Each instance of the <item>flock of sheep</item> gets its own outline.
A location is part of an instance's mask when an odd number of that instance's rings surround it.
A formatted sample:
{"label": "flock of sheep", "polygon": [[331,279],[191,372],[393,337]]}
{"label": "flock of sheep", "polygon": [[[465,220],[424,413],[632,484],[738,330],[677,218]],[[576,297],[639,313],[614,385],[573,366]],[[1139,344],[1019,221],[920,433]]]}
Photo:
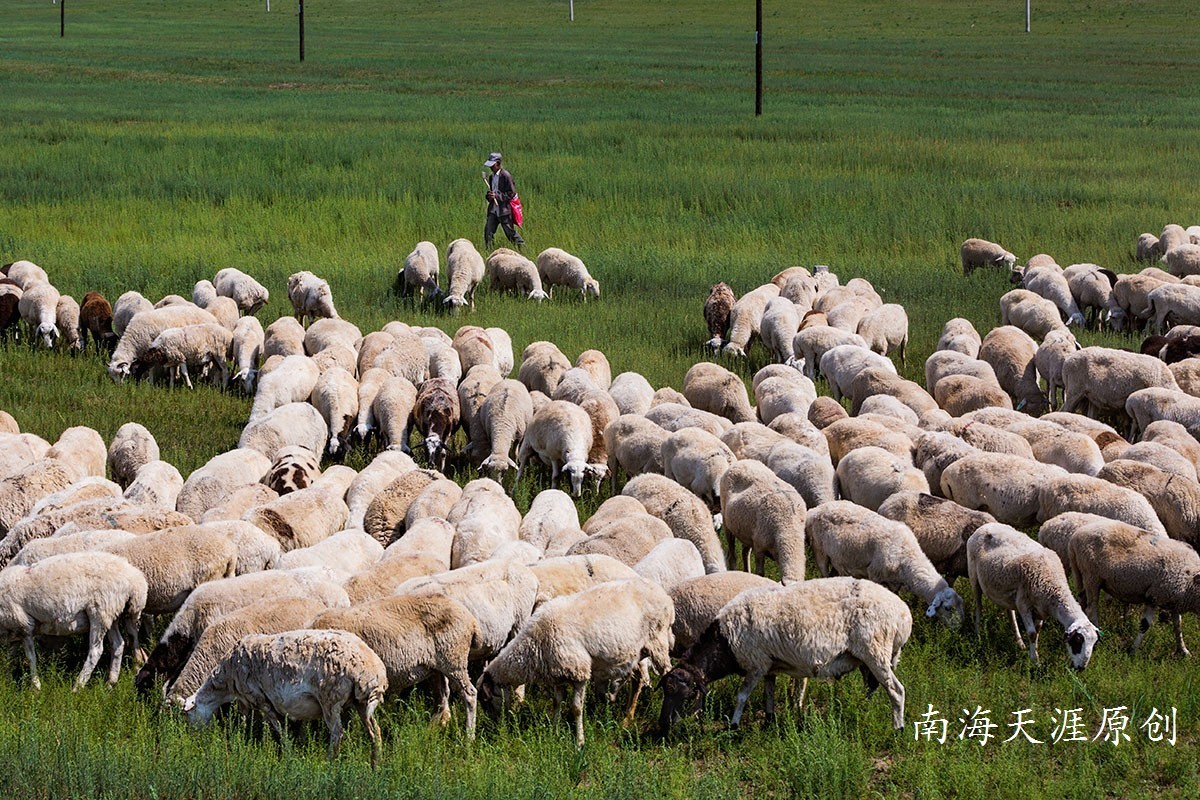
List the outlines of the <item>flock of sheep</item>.
{"label": "flock of sheep", "polygon": [[[1158,287],[1189,286],[1175,228],[1158,238],[1167,268],[1118,277],[1094,265],[1059,266],[1043,255],[1018,268],[1014,255],[981,239],[963,243],[963,269],[1003,265],[1023,286],[1000,299],[1002,325],[981,336],[967,319],[950,319],[925,367],[925,386],[899,377],[892,355],[906,355],[908,316],[859,277],[842,283],[828,268],[791,267],[737,300],[728,285],[716,284],[703,308],[712,348],[737,359],[759,338],[775,360],[746,383],[723,365],[705,360],[688,369],[680,392],[628,371],[614,377],[604,353],[588,349],[573,361],[550,341],[531,342],[517,360],[506,332],[463,325],[454,336],[396,321],[367,334],[335,313],[328,283],[307,272],[287,280],[294,313],[263,328],[253,315],[268,300],[265,287],[232,269],[156,306],[131,292],[117,300],[107,327],[90,294],[72,326],[44,272],[27,261],[6,266],[0,298],[14,296],[32,338],[83,330],[113,349],[108,371],[116,379],[149,374],[234,376],[255,398],[239,444],[185,477],[163,460],[149,430],[128,422],[107,446],[91,428],[68,428],[54,444],[20,430],[16,420],[0,410],[0,629],[21,640],[37,687],[35,637],[87,633],[89,648],[77,684],[84,685],[109,646],[108,681],[116,682],[126,646],[139,656],[135,685],[203,722],[229,701],[259,711],[277,733],[284,717],[325,721],[336,754],[346,706],[359,712],[378,761],[382,739],[372,714],[385,697],[432,679],[439,723],[450,722],[452,697],[462,698],[467,736],[474,736],[477,706],[518,701],[526,687],[547,687],[559,706],[568,688],[576,742],[582,747],[585,692],[596,681],[613,699],[629,683],[628,721],[654,672],[664,675],[660,731],[696,705],[714,679],[741,674],[733,725],[761,680],[772,715],[774,675],[836,678],[855,670],[889,696],[895,727],[904,725],[905,690],[895,671],[914,622],[905,597],[917,597],[928,619],[959,628],[965,609],[954,582],[969,579],[978,629],[985,598],[1009,613],[1017,642],[1036,663],[1042,622],[1058,624],[1070,666],[1086,668],[1098,639],[1100,593],[1146,608],[1136,650],[1159,610],[1173,616],[1179,652],[1186,653],[1179,615],[1200,610],[1200,381],[1186,357],[1192,333],[1173,305],[1153,355],[1077,345],[1071,330],[1097,308],[1096,322],[1126,328],[1156,317],[1164,306]],[[535,263],[502,249],[486,261],[463,239],[448,248],[448,306],[468,305],[480,279],[538,300],[550,281],[599,297],[599,284],[561,251],[545,251]],[[427,296],[440,293],[436,248],[422,242],[405,261],[403,284]],[[549,468],[551,483],[521,515],[510,489],[538,461]],[[381,450],[362,471],[322,461],[374,437]],[[138,652],[140,620],[166,614],[172,621],[147,656]],[[582,521],[573,498],[608,478],[612,495]],[[450,453],[484,475],[461,486],[444,474]],[[419,465],[409,448],[414,427],[425,453]],[[1107,422],[1132,421],[1128,440]],[[767,559],[777,562],[779,582],[764,576]]]}

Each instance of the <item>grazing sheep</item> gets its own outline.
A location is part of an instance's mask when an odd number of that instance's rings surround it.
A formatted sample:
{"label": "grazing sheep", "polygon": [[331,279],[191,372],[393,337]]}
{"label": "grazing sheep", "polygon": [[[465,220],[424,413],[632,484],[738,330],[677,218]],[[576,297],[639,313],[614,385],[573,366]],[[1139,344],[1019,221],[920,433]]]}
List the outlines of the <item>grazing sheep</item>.
{"label": "grazing sheep", "polygon": [[232,333],[232,338],[229,349],[229,356],[234,365],[233,381],[241,381],[242,390],[249,395],[253,395],[257,384],[258,373],[263,357],[265,334],[261,323],[255,316],[247,316],[239,320]]}
{"label": "grazing sheep", "polygon": [[1188,544],[1150,535],[1135,526],[1112,521],[1083,525],[1076,530],[1068,545],[1069,560],[1073,578],[1083,595],[1088,618],[1098,626],[1100,619],[1100,591],[1105,590],[1120,603],[1144,605],[1144,610],[1139,631],[1132,648],[1135,653],[1155,619],[1158,608],[1171,615],[1175,630],[1177,650],[1181,656],[1190,656],[1182,633],[1182,612],[1200,613],[1200,556]]}
{"label": "grazing sheep", "polygon": [[[1079,528],[1096,522],[1122,526],[1126,523],[1119,523],[1106,517],[1089,513],[1068,511],[1051,518],[1042,523],[1036,536],[1038,543],[1051,550],[1057,555],[1066,571],[1070,569],[1069,548],[1070,541]],[[1153,535],[1146,532],[1147,536]]]}
{"label": "grazing sheep", "polygon": [[683,392],[692,407],[725,417],[735,423],[753,420],[755,415],[750,403],[745,385],[737,375],[716,364],[709,362],[699,362],[690,367],[684,379]]}
{"label": "grazing sheep", "polygon": [[60,292],[48,282],[39,282],[26,287],[18,300],[18,310],[29,331],[31,339],[40,339],[46,348],[53,348],[62,333],[57,326],[57,310],[60,299]]}
{"label": "grazing sheep", "polygon": [[191,591],[202,583],[235,576],[238,553],[237,548],[224,533],[195,526],[184,526],[139,535],[130,540],[108,543],[103,549],[126,560],[145,576],[148,588],[143,603],[144,613],[152,615],[176,612]]}
{"label": "grazing sheep", "polygon": [[1064,270],[1070,290],[1082,311],[1090,313],[1093,323],[1098,326],[1102,321],[1107,323],[1116,331],[1125,331],[1129,322],[1127,313],[1114,296],[1114,287],[1118,277],[1115,273],[1094,264],[1075,264]]}
{"label": "grazing sheep", "polygon": [[852,381],[860,372],[873,367],[895,374],[897,369],[888,358],[856,345],[839,345],[828,350],[820,357],[819,370],[829,383],[831,394],[834,400],[839,400],[847,394]]}
{"label": "grazing sheep", "polygon": [[522,360],[518,370],[518,379],[527,386],[531,392],[540,391],[548,396],[552,396],[563,374],[572,368],[572,364],[556,345],[550,342],[538,341],[526,346],[522,354]]}
{"label": "grazing sheep", "polygon": [[485,273],[490,282],[489,287],[491,291],[512,292],[540,302],[550,296],[542,289],[542,279],[536,264],[517,251],[502,247],[495,250],[487,257],[485,264]]}
{"label": "grazing sheep", "polygon": [[940,350],[930,354],[925,363],[925,385],[928,392],[933,394],[940,379],[953,375],[969,375],[999,386],[994,369],[986,362],[956,351]]}
{"label": "grazing sheep", "polygon": [[68,295],[61,295],[56,306],[56,324],[61,336],[60,342],[67,348],[71,350],[82,350],[84,345],[80,333],[80,304]]}
{"label": "grazing sheep", "polygon": [[347,467],[335,466],[326,470],[318,480],[308,487],[285,495],[247,512],[243,518],[278,540],[284,552],[312,545],[343,529],[350,512],[343,498],[356,473]]}
{"label": "grazing sheep", "polygon": [[177,375],[181,375],[189,389],[193,388],[190,378],[189,366],[199,370],[199,377],[204,378],[214,369],[217,375],[216,386],[224,387],[228,380],[228,369],[226,358],[232,342],[232,331],[217,323],[204,323],[164,329],[135,361],[132,367],[134,373],[142,372],[148,366],[168,368],[172,388]]}
{"label": "grazing sheep", "polygon": [[49,278],[45,270],[32,262],[25,260],[19,260],[6,265],[3,274],[23,290],[26,290],[39,283],[49,283]]}
{"label": "grazing sheep", "polygon": [[254,634],[239,641],[198,690],[184,701],[183,709],[193,725],[206,725],[221,706],[235,701],[263,715],[277,737],[282,735],[283,718],[305,721],[323,718],[330,733],[328,755],[331,760],[337,756],[342,736],[342,710],[347,705],[357,711],[372,741],[372,767],[378,766],[382,742],[379,727],[373,716],[388,687],[385,664],[357,635],[341,630],[318,631],[306,629],[275,634]]}
{"label": "grazing sheep", "polygon": [[1067,511],[1093,513],[1130,524],[1157,534],[1166,535],[1166,531],[1150,502],[1136,491],[1119,486],[1101,478],[1078,474],[1069,474],[1043,481],[1038,492],[1038,522],[1045,521]]}
{"label": "grazing sheep", "polygon": [[1158,237],[1151,233],[1141,233],[1137,240],[1135,258],[1139,261],[1151,261],[1156,259],[1160,255],[1157,251]]}
{"label": "grazing sheep", "polygon": [[784,584],[804,580],[804,549],[805,504],[798,492],[761,463],[753,460],[736,461],[725,473],[721,481],[721,514],[727,537],[729,568],[734,569],[735,543],[741,541],[743,570],[748,566],[748,556],[751,551],[755,554],[755,571],[762,576],[767,556],[773,558],[779,565],[781,580]]}
{"label": "grazing sheep", "polygon": [[[511,336],[503,328],[495,327],[485,328],[485,333],[491,342],[494,359],[494,366],[503,377],[508,377],[512,372],[514,365],[514,356]],[[584,351],[594,353],[600,351]]]}
{"label": "grazing sheep", "polygon": [[801,582],[788,587],[755,589],[741,593],[720,610],[715,621],[685,654],[677,667],[663,677],[664,696],[659,729],[664,736],[681,713],[704,699],[709,683],[734,672],[744,676],[730,724],[738,728],[749,696],[764,677],[767,719],[774,716],[774,673],[781,673],[800,678],[838,678],[859,668],[870,691],[882,683],[891,701],[894,729],[903,729],[905,690],[894,672],[912,627],[911,612],[900,598],[874,582],[849,578],[832,578]]}
{"label": "grazing sheep", "polygon": [[534,415],[528,426],[519,448],[517,458],[518,463],[517,482],[531,457],[535,455],[551,468],[551,488],[556,488],[560,471],[570,479],[572,496],[579,497],[582,491],[582,482],[587,465],[586,459],[593,443],[592,422],[587,413],[580,407],[565,401],[555,400]]}
{"label": "grazing sheep", "polygon": [[729,285],[723,282],[719,282],[710,287],[710,293],[703,306],[703,314],[710,339],[705,343],[706,347],[714,351],[720,350],[727,337],[730,328],[731,312],[736,302],[736,298],[733,291]]}
{"label": "grazing sheep", "polygon": [[705,631],[712,625],[721,609],[735,597],[748,589],[778,588],[780,584],[767,578],[746,572],[731,570],[724,572],[694,577],[677,583],[668,590],[675,607],[676,617],[673,626],[673,639],[672,654],[678,657],[699,640]]}
{"label": "grazing sheep", "polygon": [[779,478],[793,487],[803,499],[807,507],[811,508],[838,498],[836,471],[828,456],[813,449],[790,441],[784,441],[775,445],[767,452],[764,462]]}
{"label": "grazing sheep", "polygon": [[1043,464],[1021,456],[976,451],[959,458],[942,469],[940,481],[941,495],[969,509],[990,512],[998,521],[1015,526],[1031,524],[1037,520],[1042,506],[1040,498],[1042,487],[1060,479],[1066,480],[1068,473],[1060,467]]}
{"label": "grazing sheep", "polygon": [[732,451],[716,436],[698,428],[685,428],[668,435],[662,446],[663,475],[679,483],[707,502],[712,507],[719,503],[721,479],[725,472],[736,459]]}
{"label": "grazing sheep", "polygon": [[30,680],[34,689],[40,689],[34,637],[40,635],[63,636],[88,630],[88,653],[74,687],[77,691],[87,683],[102,654],[105,640],[109,643],[110,657],[108,684],[113,685],[117,681],[126,638],[137,648],[137,631],[147,594],[147,583],[141,572],[120,557],[105,553],[83,552],[53,556],[30,566],[0,570],[0,629],[11,638],[21,638],[30,670]]}
{"label": "grazing sheep", "polygon": [[1038,345],[1027,333],[1013,326],[1002,326],[992,330],[983,338],[978,357],[992,366],[1000,386],[1012,399],[1017,410],[1023,410],[1032,416],[1039,416],[1046,411],[1046,399],[1037,381],[1037,375],[1034,359]]}
{"label": "grazing sheep", "polygon": [[1066,278],[1061,269],[1053,268],[1026,269],[1021,284],[1023,288],[1029,290],[1053,302],[1065,318],[1067,325],[1083,325],[1085,321],[1082,313],[1072,294]]}
{"label": "grazing sheep", "polygon": [[307,567],[323,567],[351,574],[355,574],[370,567],[382,558],[384,548],[377,540],[360,529],[344,529],[310,546],[293,549],[281,555],[277,567],[286,571]]}
{"label": "grazing sheep", "polygon": [[[459,400],[461,424],[468,436],[467,453],[477,458],[481,455],[480,451],[485,444],[481,418],[479,413],[489,394],[504,378],[492,364],[477,364],[467,371],[457,389]],[[521,381],[528,388],[528,383]]]}
{"label": "grazing sheep", "polygon": [[25,517],[14,524],[0,543],[0,566],[7,563],[15,553],[31,540],[46,537],[57,532],[64,534],[104,528],[119,529],[135,533],[154,531],[188,524],[192,521],[183,514],[163,509],[136,505],[122,498],[106,497],[75,503],[60,509]]}
{"label": "grazing sheep", "polygon": [[132,482],[125,488],[124,497],[131,502],[145,506],[156,506],[173,511],[184,482],[182,475],[173,465],[161,460],[156,460],[144,464],[137,472]]}
{"label": "grazing sheep", "polygon": [[452,546],[450,568],[457,569],[486,561],[496,549],[505,543],[519,540],[521,515],[500,484],[488,478],[479,478],[468,483],[463,489],[461,496],[448,513],[447,520],[457,528]]}
{"label": "grazing sheep", "polygon": [[[412,454],[409,442],[412,423],[418,400],[418,391],[410,381],[402,377],[391,376],[383,379],[376,390],[371,405],[370,417],[374,418],[381,444],[388,450],[395,450],[407,454]],[[438,385],[444,388],[443,379],[437,379]]]}
{"label": "grazing sheep", "polygon": [[[1121,458],[1111,461],[1100,470],[1097,477],[1123,488],[1132,490],[1146,499],[1169,537],[1186,543],[1194,547],[1200,546],[1200,486],[1195,479],[1183,477],[1163,470],[1151,464]],[[1132,519],[1124,519],[1131,524],[1139,524]],[[1155,530],[1145,525],[1138,525],[1149,530]]]}
{"label": "grazing sheep", "polygon": [[286,356],[280,365],[269,373],[261,376],[249,417],[251,422],[261,419],[274,410],[289,403],[305,402],[309,399],[321,376],[319,368],[313,360],[304,354]]}
{"label": "grazing sheep", "polygon": [[589,295],[598,299],[600,295],[600,283],[592,277],[581,259],[559,248],[550,247],[544,250],[537,256],[536,263],[538,272],[544,285],[550,288],[551,296],[555,285],[560,285],[578,291],[585,303]]}
{"label": "grazing sheep", "polygon": [[911,459],[914,447],[913,440],[906,434],[888,427],[876,420],[858,417],[848,417],[836,421],[826,426],[822,432],[828,444],[829,455],[832,463],[835,467],[845,455],[860,447],[870,446],[879,447],[899,457]]}
{"label": "grazing sheep", "polygon": [[115,434],[107,450],[107,468],[114,481],[125,490],[135,478],[139,469],[146,464],[160,459],[159,447],[150,431],[138,423],[130,422],[122,425]]}
{"label": "grazing sheep", "polygon": [[411,469],[402,473],[376,493],[367,506],[363,518],[364,530],[385,545],[389,545],[405,525],[408,509],[420,493],[430,484],[442,478],[441,474],[433,470],[425,469]]}
{"label": "grazing sheep", "polygon": [[650,408],[654,393],[654,389],[645,377],[635,372],[624,372],[614,378],[608,391],[614,400],[621,414],[644,415]]}
{"label": "grazing sheep", "polygon": [[898,457],[892,453],[877,447],[868,446],[858,448],[845,455],[838,463],[836,473],[841,497],[876,512],[883,502],[896,493],[906,491],[929,492],[929,485],[923,471],[912,466],[911,459]]}
{"label": "grazing sheep", "polygon": [[909,324],[908,317],[903,306],[898,304],[884,304],[866,314],[859,323],[856,332],[865,340],[872,351],[886,356],[894,352],[899,353],[902,364],[906,364],[906,350],[909,337]]}
{"label": "grazing sheep", "polygon": [[803,370],[804,374],[811,379],[815,379],[824,354],[836,347],[844,345],[855,345],[865,350],[869,349],[865,340],[855,333],[845,331],[825,325],[817,325],[809,327],[802,327],[792,341],[794,357],[789,363]]}
{"label": "grazing sheep", "polygon": [[701,428],[716,436],[722,435],[734,425],[728,418],[686,405],[671,403],[661,403],[652,407],[646,414],[646,418],[671,432],[690,427]]}
{"label": "grazing sheep", "polygon": [[666,523],[643,511],[628,513],[599,526],[590,519],[585,527],[590,536],[568,549],[568,555],[604,554],[612,557],[632,568],[658,544],[672,538],[672,531]]}
{"label": "grazing sheep", "polygon": [[1147,294],[1147,304],[1150,315],[1153,319],[1155,332],[1162,334],[1172,327],[1182,325],[1200,325],[1200,288],[1186,283],[1160,285]]}
{"label": "grazing sheep", "polygon": [[153,305],[137,291],[127,291],[118,297],[117,301],[113,304],[112,309],[113,318],[112,327],[116,337],[121,337],[134,317],[141,312],[155,309]]}
{"label": "grazing sheep", "polygon": [[289,276],[287,280],[287,294],[293,309],[295,319],[305,325],[309,324],[318,319],[335,319],[339,317],[333,302],[331,290],[328,282],[309,271],[300,271]]}
{"label": "grazing sheep", "polygon": [[9,563],[10,566],[31,566],[50,557],[67,553],[104,550],[107,545],[134,539],[137,534],[116,530],[92,530],[64,535],[56,535],[30,541],[20,549]]}
{"label": "grazing sheep", "polygon": [[198,527],[221,533],[232,542],[237,551],[235,573],[239,575],[277,568],[282,552],[281,547],[277,540],[250,523],[240,519],[216,520],[205,519]]}
{"label": "grazing sheep", "polygon": [[1013,407],[1010,397],[997,383],[970,375],[959,374],[946,376],[940,380],[934,388],[934,398],[938,405],[952,416],[958,417],[980,409],[995,407],[1009,409]]}
{"label": "grazing sheep", "polygon": [[686,540],[671,538],[659,543],[633,567],[638,575],[659,585],[669,592],[674,586],[683,581],[706,575],[702,559],[695,545]]}
{"label": "grazing sheep", "polygon": [[443,304],[453,310],[458,310],[469,304],[474,310],[474,295],[477,287],[484,277],[486,269],[484,260],[470,241],[463,237],[452,241],[447,248],[446,259],[448,282],[448,296],[443,300]]}
{"label": "grazing sheep", "polygon": [[295,319],[291,317],[282,317],[269,324],[265,330],[262,357],[264,361],[274,355],[286,356],[299,355],[305,355],[304,342],[306,332],[303,326]]}
{"label": "grazing sheep", "polygon": [[964,277],[969,276],[976,268],[991,266],[1010,270],[1016,262],[1016,256],[1001,246],[980,238],[969,238],[963,242],[960,248],[960,257]]}
{"label": "grazing sheep", "polygon": [[208,461],[205,465],[191,473],[184,483],[176,503],[176,509],[195,520],[200,518],[205,512],[221,503],[231,492],[242,486],[259,483],[270,468],[272,461],[257,450],[240,448],[219,454]]}
{"label": "grazing sheep", "polygon": [[116,345],[116,335],[113,329],[113,308],[102,294],[93,291],[86,293],[80,305],[79,316],[80,349],[86,349],[89,335],[95,343],[98,351],[102,348],[111,351]]}
{"label": "grazing sheep", "polygon": [[465,374],[478,364],[487,364],[496,365],[496,358],[493,341],[482,327],[475,326],[462,326],[457,330],[452,343],[452,347],[458,354],[460,361],[462,374]]}
{"label": "grazing sheep", "polygon": [[218,295],[214,283],[206,279],[201,279],[194,284],[192,296],[192,302],[199,307],[206,309],[217,299]]}
{"label": "grazing sheep", "polygon": [[1167,365],[1153,357],[1102,347],[1087,347],[1067,357],[1062,368],[1064,391],[1063,411],[1070,412],[1084,410],[1094,417],[1106,414],[1125,415],[1126,400],[1136,391],[1148,388],[1178,389],[1177,384]]}
{"label": "grazing sheep", "polygon": [[823,577],[838,574],[869,579],[894,590],[907,589],[927,604],[926,617],[936,617],[952,627],[958,628],[963,618],[963,601],[923,552],[915,535],[907,525],[894,521],[848,501],[833,501],[808,512],[805,529],[819,574]]}
{"label": "grazing sheep", "polygon": [[422,299],[432,300],[442,293],[439,284],[439,258],[436,246],[430,241],[420,241],[406,257],[399,275],[404,292],[408,294],[418,293]]}
{"label": "grazing sheep", "polygon": [[448,519],[453,508],[462,499],[463,489],[452,480],[445,478],[438,478],[424,487],[409,505],[404,517],[404,527],[406,531],[422,519],[429,518]]}
{"label": "grazing sheep", "polygon": [[161,333],[171,328],[181,328],[189,325],[218,324],[212,314],[191,304],[151,309],[137,314],[131,319],[112,354],[108,367],[108,376],[119,381],[133,374],[135,363],[139,361]]}
{"label": "grazing sheep", "polygon": [[906,525],[913,531],[922,550],[937,570],[951,584],[957,577],[967,577],[966,542],[971,534],[982,525],[996,521],[991,515],[984,512],[968,510],[954,502],[916,491],[905,491],[894,494],[879,506],[878,514]]}
{"label": "grazing sheep", "polygon": [[492,387],[478,413],[480,431],[486,443],[490,444],[489,455],[482,460],[481,468],[497,481],[508,469],[517,467],[517,463],[512,457],[524,436],[533,415],[532,399],[526,386],[517,380],[507,379]]}
{"label": "grazing sheep", "polygon": [[245,427],[239,440],[238,447],[257,450],[272,461],[280,449],[289,446],[300,446],[317,453],[324,452],[328,438],[328,428],[320,412],[307,402],[292,402],[280,406],[264,416],[251,422]]}
{"label": "grazing sheep", "polygon": [[1189,242],[1176,245],[1165,251],[1161,261],[1167,265],[1167,270],[1170,274],[1181,278],[1187,276],[1200,274],[1200,244]]}
{"label": "grazing sheep", "polygon": [[782,297],[775,297],[770,300],[765,307],[760,327],[760,337],[764,345],[778,363],[784,363],[793,355],[792,341],[799,328],[801,317],[796,305],[789,299]]}
{"label": "grazing sheep", "polygon": [[732,306],[730,317],[730,330],[727,341],[723,348],[723,352],[731,356],[744,357],[752,337],[760,333],[761,324],[766,305],[781,293],[778,286],[768,283],[745,294]]}
{"label": "grazing sheep", "polygon": [[1071,355],[1081,349],[1074,336],[1067,331],[1056,330],[1047,333],[1042,343],[1037,349],[1034,360],[1036,371],[1046,382],[1046,393],[1049,409],[1055,409],[1061,407],[1058,398],[1060,389],[1064,386],[1062,373],[1065,360]]}
{"label": "grazing sheep", "polygon": [[535,612],[544,603],[557,597],[577,594],[601,583],[638,578],[638,573],[617,559],[605,554],[594,553],[590,554],[568,555],[544,559],[529,567],[539,583],[534,608]]}
{"label": "grazing sheep", "polygon": [[528,512],[521,522],[519,530],[519,540],[532,544],[543,552],[556,533],[566,528],[580,528],[578,512],[570,496],[561,491],[552,489],[539,492],[533,499]]}
{"label": "grazing sheep", "polygon": [[[1197,482],[1197,470],[1192,460],[1171,447],[1156,442],[1144,440],[1127,447],[1115,454],[1117,459],[1144,463],[1152,466],[1172,476],[1184,478],[1188,481]],[[1193,439],[1191,443],[1195,444],[1197,440]]]}
{"label": "grazing sheep", "polygon": [[212,284],[216,295],[233,299],[241,313],[253,315],[269,301],[269,291],[253,278],[240,270],[230,267],[218,271],[214,277]]}
{"label": "grazing sheep", "polygon": [[1014,326],[1022,330],[1036,340],[1040,340],[1052,331],[1068,330],[1062,320],[1057,306],[1051,301],[1034,292],[1024,289],[1015,289],[1000,297],[1001,324]]}
{"label": "grazing sheep", "polygon": [[1072,594],[1061,562],[1053,552],[1014,528],[1000,523],[990,523],[979,528],[969,539],[967,545],[968,569],[975,600],[975,627],[980,631],[982,624],[982,600],[985,594],[993,602],[1008,610],[1014,634],[1020,648],[1027,649],[1018,626],[1018,615],[1030,639],[1028,650],[1031,661],[1038,664],[1037,642],[1043,620],[1054,618],[1064,627],[1070,665],[1078,671],[1087,666],[1100,631],[1087,617]]}
{"label": "grazing sheep", "polygon": [[[725,557],[716,532],[713,518],[702,500],[683,487],[665,476],[647,473],[633,478],[627,482],[622,493],[623,497],[639,502],[646,512],[666,523],[675,537],[691,541],[700,552],[707,572],[711,573],[725,571]],[[605,505],[616,499],[612,497]]]}
{"label": "grazing sheep", "polygon": [[314,321],[304,335],[304,349],[307,354],[314,357],[328,349],[340,346],[352,351],[351,364],[347,369],[354,370],[356,362],[354,355],[361,344],[362,336],[360,328],[346,320],[338,318],[328,318]]}
{"label": "grazing sheep", "polygon": [[963,318],[953,318],[945,323],[934,349],[938,351],[946,350],[960,352],[972,358],[977,358],[981,342],[981,338],[970,321]]}
{"label": "grazing sheep", "polygon": [[430,463],[444,468],[447,455],[447,444],[460,422],[460,408],[457,390],[449,381],[443,378],[434,378],[425,381],[418,392],[412,412],[415,426],[424,439],[424,444]]}
{"label": "grazing sheep", "polygon": [[752,458],[765,463],[768,452],[778,443],[792,441],[787,437],[758,422],[743,422],[734,425],[720,436],[721,441],[727,445],[738,459]]}
{"label": "grazing sheep", "polygon": [[810,406],[817,396],[817,391],[811,380],[792,368],[787,367],[793,375],[769,377],[757,382],[754,387],[757,417],[765,424],[770,424],[775,418],[785,414],[795,414],[806,416]]}
{"label": "grazing sheep", "polygon": [[626,720],[632,721],[639,693],[647,681],[645,670],[638,665],[645,657],[660,674],[669,670],[670,635],[675,613],[669,596],[659,586],[639,578],[600,584],[577,594],[560,597],[543,604],[511,641],[485,669],[478,686],[480,700],[488,706],[498,689],[529,684],[553,686],[558,697],[562,683],[569,684],[573,690],[571,705],[577,748],[584,745],[583,711],[586,688],[590,681],[620,680],[636,674],[637,681]]}
{"label": "grazing sheep", "polygon": [[612,483],[612,490],[616,492],[617,466],[621,467],[629,478],[645,473],[659,473],[663,472],[662,446],[671,434],[658,425],[642,416],[634,414],[624,414],[608,424],[603,433],[608,459],[608,468]]}
{"label": "grazing sheep", "polygon": [[329,433],[329,442],[326,454],[332,458],[344,457],[349,441],[352,425],[358,414],[358,383],[348,371],[339,367],[334,367],[322,372],[312,391],[311,401],[327,424]]}

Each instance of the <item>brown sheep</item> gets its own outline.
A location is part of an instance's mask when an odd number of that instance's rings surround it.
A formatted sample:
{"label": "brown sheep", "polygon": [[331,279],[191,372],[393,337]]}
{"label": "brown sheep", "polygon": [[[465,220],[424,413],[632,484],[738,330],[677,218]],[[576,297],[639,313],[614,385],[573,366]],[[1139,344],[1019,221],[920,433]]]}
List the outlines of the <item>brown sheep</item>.
{"label": "brown sheep", "polygon": [[704,303],[703,312],[707,328],[711,338],[705,345],[714,350],[719,350],[727,336],[729,330],[731,310],[736,301],[734,293],[730,286],[722,281],[711,287],[709,296]]}
{"label": "brown sheep", "polygon": [[113,330],[113,310],[111,304],[102,294],[93,291],[86,293],[80,306],[79,332],[82,348],[86,350],[89,333],[95,343],[98,351],[102,347],[110,353],[116,347],[117,337]]}

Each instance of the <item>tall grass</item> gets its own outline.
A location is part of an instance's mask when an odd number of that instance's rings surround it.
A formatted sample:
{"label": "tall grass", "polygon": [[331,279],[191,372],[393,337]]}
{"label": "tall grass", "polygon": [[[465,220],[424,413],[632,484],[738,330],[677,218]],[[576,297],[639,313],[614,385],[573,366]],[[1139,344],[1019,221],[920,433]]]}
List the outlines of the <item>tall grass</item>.
{"label": "tall grass", "polygon": [[[367,331],[393,318],[455,330],[462,323],[505,326],[517,346],[549,338],[570,355],[599,346],[617,371],[639,370],[656,385],[678,385],[706,339],[698,311],[711,283],[726,279],[741,294],[788,265],[826,263],[844,277],[862,276],[909,311],[913,337],[905,374],[915,377],[946,319],[960,315],[991,328],[1006,278],[988,271],[961,278],[956,247],[967,236],[993,238],[1024,258],[1039,252],[1129,271],[1137,233],[1198,221],[1200,144],[1195,135],[1200,49],[1176,3],[1037,3],[1029,36],[1016,4],[995,2],[767,4],[765,115],[752,116],[753,20],[745,3],[611,0],[579,3],[572,24],[558,0],[509,5],[328,0],[306,4],[307,60],[297,62],[294,9],[277,3],[269,15],[257,0],[71,0],[65,39],[57,38],[57,8],[41,0],[9,0],[0,13],[0,262],[29,257],[66,293],[190,294],[193,283],[233,264],[259,277],[273,292],[264,320],[287,313],[284,278],[302,268],[329,278],[340,311]],[[735,733],[723,729],[733,687],[716,694],[716,720],[687,722],[670,744],[618,727],[619,712],[598,704],[588,710],[588,747],[576,755],[567,726],[549,723],[544,702],[483,724],[477,743],[428,728],[428,708],[419,697],[384,709],[386,764],[370,773],[361,731],[352,725],[342,759],[326,764],[320,731],[288,737],[283,756],[234,717],[202,733],[134,698],[127,678],[114,690],[65,691],[75,659],[53,655],[44,692],[29,692],[17,656],[0,684],[0,787],[19,797],[691,796],[1196,796],[1194,758],[1200,699],[1189,664],[1173,659],[1167,630],[1153,631],[1143,654],[1126,654],[1137,619],[1112,617],[1087,673],[1069,674],[1056,628],[1046,626],[1039,669],[1014,648],[1001,615],[989,610],[981,636],[937,630],[920,618],[900,666],[910,723],[931,704],[950,720],[951,738],[942,746],[890,731],[888,705],[854,680],[811,688],[812,705]],[[0,404],[28,429],[53,440],[69,424],[91,424],[108,439],[125,420],[143,422],[184,474],[236,443],[249,403],[230,394],[108,382],[100,357],[46,354],[15,342],[0,346]],[[559,295],[541,306],[481,292],[475,313],[449,318],[393,294],[396,269],[416,241],[482,240],[481,160],[493,149],[504,151],[527,209],[529,250],[558,245],[580,255],[603,284],[603,299],[585,304]],[[1054,708],[1081,707],[1093,729],[1103,708],[1127,704],[1135,727],[1152,707],[1177,706],[1181,733],[1174,749],[1135,732],[1129,744],[979,744],[955,738],[962,709],[987,708],[1002,727],[1019,708],[1033,708],[1044,740]],[[767,359],[757,347],[737,369],[747,376]],[[543,478],[517,488],[523,508]],[[1086,339],[1128,345],[1132,340],[1090,333]]]}

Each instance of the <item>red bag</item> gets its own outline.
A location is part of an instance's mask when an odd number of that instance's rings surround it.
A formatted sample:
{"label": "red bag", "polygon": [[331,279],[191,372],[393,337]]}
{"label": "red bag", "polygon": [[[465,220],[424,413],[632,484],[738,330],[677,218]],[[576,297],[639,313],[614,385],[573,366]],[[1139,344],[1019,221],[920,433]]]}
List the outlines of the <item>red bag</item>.
{"label": "red bag", "polygon": [[514,195],[510,202],[510,206],[514,223],[518,226],[522,226],[523,222],[523,211],[519,196]]}

